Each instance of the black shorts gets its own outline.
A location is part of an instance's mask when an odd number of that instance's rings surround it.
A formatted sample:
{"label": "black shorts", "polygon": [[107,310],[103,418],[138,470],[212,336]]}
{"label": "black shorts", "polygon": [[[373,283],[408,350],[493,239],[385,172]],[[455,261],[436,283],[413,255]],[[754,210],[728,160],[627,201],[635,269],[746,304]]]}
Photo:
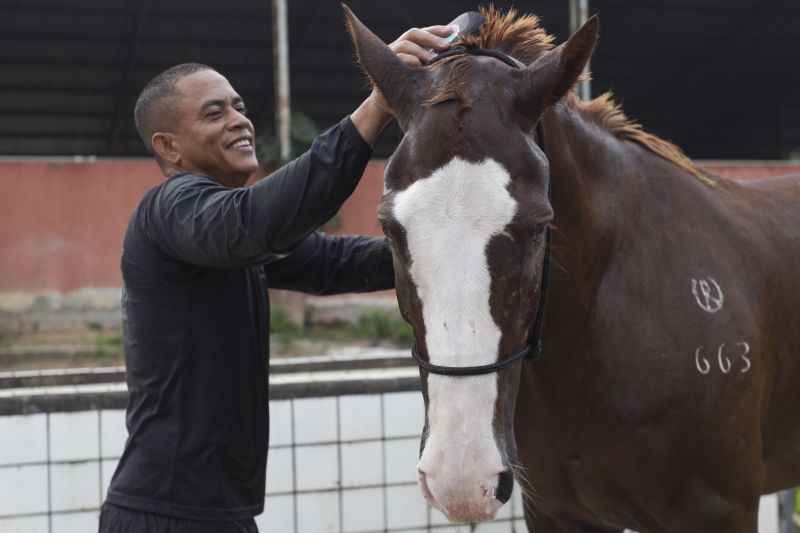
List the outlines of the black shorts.
{"label": "black shorts", "polygon": [[253,518],[231,521],[210,521],[183,519],[124,508],[105,502],[101,509],[99,528],[99,533],[254,533],[258,533],[258,529]]}

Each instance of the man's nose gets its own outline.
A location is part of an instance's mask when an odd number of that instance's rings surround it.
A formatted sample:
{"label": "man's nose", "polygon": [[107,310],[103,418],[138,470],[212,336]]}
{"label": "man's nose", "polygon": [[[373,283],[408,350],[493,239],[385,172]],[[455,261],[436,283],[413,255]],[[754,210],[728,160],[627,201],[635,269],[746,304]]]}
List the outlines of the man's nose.
{"label": "man's nose", "polygon": [[248,117],[235,109],[230,109],[228,117],[227,125],[229,129],[233,129],[248,128],[252,130],[253,128],[252,124]]}

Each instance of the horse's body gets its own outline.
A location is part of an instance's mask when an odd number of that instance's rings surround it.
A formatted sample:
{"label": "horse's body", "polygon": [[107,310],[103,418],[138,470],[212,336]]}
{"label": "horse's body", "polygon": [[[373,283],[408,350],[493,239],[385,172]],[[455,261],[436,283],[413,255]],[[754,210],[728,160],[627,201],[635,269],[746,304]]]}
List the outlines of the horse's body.
{"label": "horse's body", "polygon": [[549,152],[554,222],[552,278],[543,333],[543,358],[523,367],[515,421],[519,460],[529,474],[534,496],[529,499],[528,525],[536,532],[628,528],[644,531],[756,531],[758,496],[800,484],[800,286],[800,177],[737,183],[716,177],[714,188],[635,143],[618,139],[567,105],[559,104],[543,115]]}
{"label": "horse's body", "polygon": [[[420,487],[427,501],[454,521],[490,520],[511,493],[511,471],[523,487],[527,524],[536,533],[617,531],[755,533],[759,495],[800,484],[800,283],[800,178],[778,178],[749,184],[706,175],[672,145],[642,131],[604,96],[586,104],[567,94],[594,50],[598,22],[593,19],[554,50],[535,19],[516,20],[490,10],[480,36],[466,45],[500,49],[525,63],[521,66],[491,57],[451,57],[428,69],[408,69],[347,11],[361,64],[388,99],[406,135],[387,168],[380,219],[393,247],[399,304],[417,340],[426,413],[419,472]],[[536,317],[543,312],[542,356],[535,360],[498,367],[530,339]],[[547,300],[539,304],[546,272],[546,228],[550,227],[552,263]],[[542,122],[548,153],[537,147],[534,124]],[[455,370],[488,368],[492,372],[465,377]]]}

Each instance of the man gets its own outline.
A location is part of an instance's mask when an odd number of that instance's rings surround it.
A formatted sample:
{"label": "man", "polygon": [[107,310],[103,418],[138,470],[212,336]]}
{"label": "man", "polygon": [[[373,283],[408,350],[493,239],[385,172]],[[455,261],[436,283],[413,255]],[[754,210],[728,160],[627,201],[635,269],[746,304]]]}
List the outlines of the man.
{"label": "man", "polygon": [[[269,311],[266,287],[292,289],[321,294],[382,289],[394,286],[390,255],[384,239],[360,237],[332,238],[313,232],[331,217],[354,189],[371,154],[370,146],[391,117],[387,103],[376,90],[350,116],[317,138],[309,151],[250,188],[241,188],[256,168],[253,125],[246,116],[244,102],[221,74],[204,65],[183,63],[154,78],[142,91],[135,108],[136,127],[167,179],[145,196],[131,217],[123,245],[123,320],[129,401],[127,413],[128,439],[101,513],[100,532],[202,532],[257,531],[253,517],[263,511],[268,437],[268,343]],[[408,65],[418,66],[449,45],[443,37],[453,32],[445,26],[409,30],[391,46]]]}

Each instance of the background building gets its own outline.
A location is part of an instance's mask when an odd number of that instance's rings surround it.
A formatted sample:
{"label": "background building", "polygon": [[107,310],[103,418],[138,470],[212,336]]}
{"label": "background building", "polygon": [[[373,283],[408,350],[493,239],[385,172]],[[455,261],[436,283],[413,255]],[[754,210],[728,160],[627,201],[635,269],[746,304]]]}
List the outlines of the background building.
{"label": "background building", "polygon": [[[129,157],[146,155],[131,121],[134,99],[148,79],[173,64],[190,61],[206,63],[220,70],[244,96],[259,132],[271,128],[273,119],[273,62],[271,1],[151,0],[2,0],[0,23],[0,155],[68,155]],[[800,30],[800,3],[791,0],[589,0],[589,12],[601,15],[601,39],[592,63],[594,96],[610,88],[624,104],[626,111],[656,133],[680,144],[691,157],[703,159],[784,159],[800,147]],[[292,106],[326,127],[351,111],[364,95],[363,80],[356,68],[338,0],[291,0],[287,2]],[[446,23],[462,12],[477,8],[478,2],[394,0],[380,1],[350,0],[351,9],[382,38],[391,42],[409,27]],[[503,9],[513,4],[519,11],[539,13],[543,26],[561,42],[569,35],[568,0],[495,1]],[[377,156],[388,156],[399,134],[394,128],[380,141]]]}
{"label": "background building", "polygon": [[[144,193],[162,178],[136,134],[131,115],[136,97],[148,80],[171,65],[192,61],[210,64],[228,77],[245,99],[258,132],[273,132],[275,112],[272,1],[150,0],[0,0],[0,261],[0,313],[26,305],[41,291],[69,292],[94,287],[119,287],[118,254],[128,215]],[[795,168],[787,160],[800,154],[800,3],[793,0],[589,0],[589,12],[601,16],[601,37],[592,64],[592,95],[612,90],[627,112],[649,130],[680,145],[690,155],[726,175],[749,178],[786,173]],[[367,94],[345,27],[340,2],[332,0],[290,0],[287,5],[292,110],[310,116],[322,130],[352,111]],[[351,0],[352,10],[383,39],[391,42],[409,27],[445,23],[478,4],[460,1]],[[339,230],[346,233],[379,233],[373,210],[381,191],[382,159],[390,154],[401,134],[392,124],[377,142],[375,161],[355,196],[340,213]],[[543,26],[561,42],[568,37],[570,12],[568,0],[514,1],[518,11],[539,13]],[[508,8],[513,2],[496,1],[497,8]],[[751,160],[746,167],[732,161]]]}

